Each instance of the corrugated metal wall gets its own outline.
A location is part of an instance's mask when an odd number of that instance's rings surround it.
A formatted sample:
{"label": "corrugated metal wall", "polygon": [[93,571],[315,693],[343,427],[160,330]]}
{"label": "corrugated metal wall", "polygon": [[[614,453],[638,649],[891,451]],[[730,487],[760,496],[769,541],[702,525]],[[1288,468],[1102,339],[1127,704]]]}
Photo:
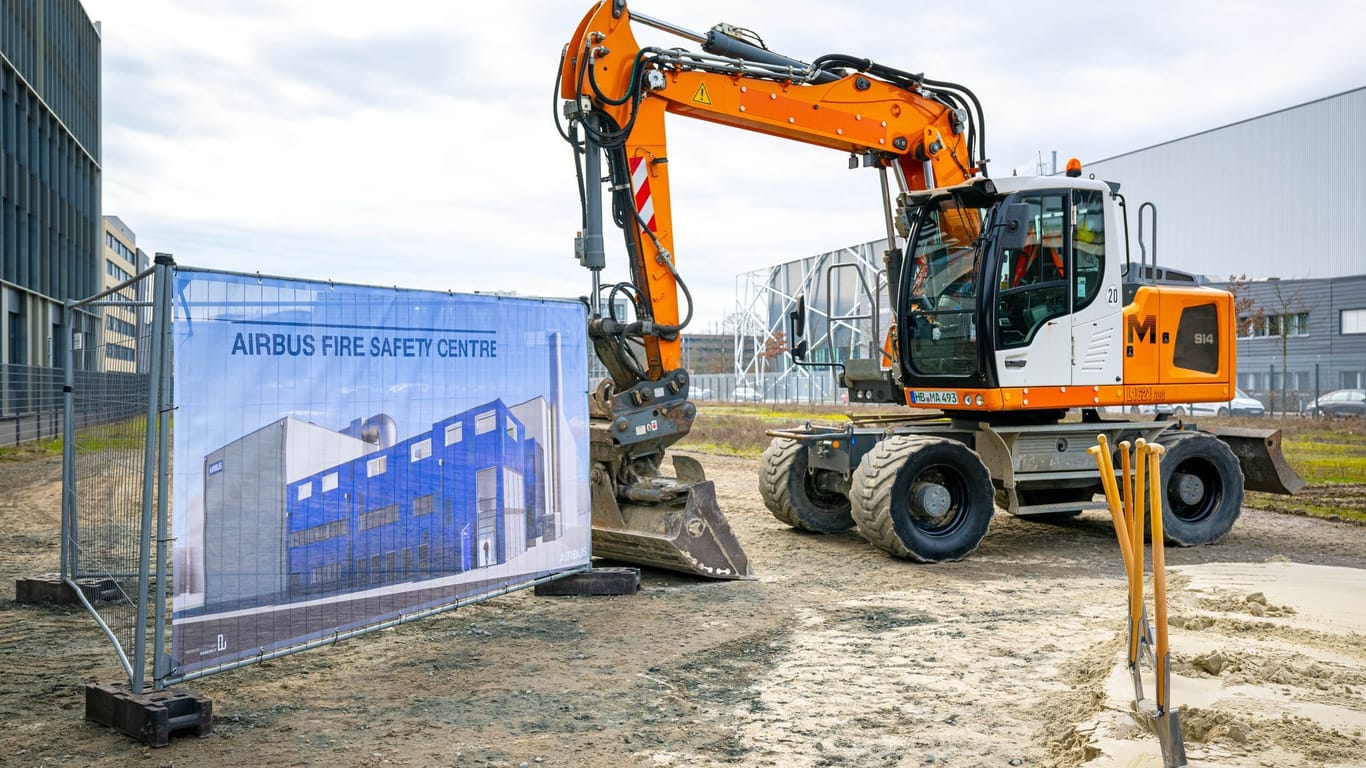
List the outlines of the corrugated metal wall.
{"label": "corrugated metal wall", "polygon": [[1290,279],[1338,277],[1366,273],[1366,120],[1366,87],[1104,160],[1086,163],[1086,172],[1120,183],[1130,211],[1131,258],[1138,261],[1137,210],[1142,201],[1155,202],[1158,212],[1157,260],[1162,264],[1224,280],[1233,275]]}

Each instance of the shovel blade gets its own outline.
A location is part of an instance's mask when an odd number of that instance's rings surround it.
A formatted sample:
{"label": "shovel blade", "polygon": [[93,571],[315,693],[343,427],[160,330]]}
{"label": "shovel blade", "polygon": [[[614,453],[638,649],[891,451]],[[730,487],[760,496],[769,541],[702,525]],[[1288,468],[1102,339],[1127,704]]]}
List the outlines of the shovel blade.
{"label": "shovel blade", "polygon": [[1286,461],[1281,449],[1281,429],[1266,430],[1230,427],[1220,427],[1209,430],[1213,435],[1227,444],[1236,456],[1244,474],[1244,488],[1248,490],[1291,495],[1302,489],[1306,483]]}
{"label": "shovel blade", "polygon": [[1169,711],[1154,717],[1154,726],[1162,754],[1165,768],[1185,768],[1188,766],[1179,719],[1179,713],[1175,711]]}
{"label": "shovel blade", "polygon": [[594,499],[592,542],[594,556],[717,579],[740,579],[753,576],[745,553],[717,504],[712,481],[686,483],[686,495],[681,502],[634,503],[618,498]]}

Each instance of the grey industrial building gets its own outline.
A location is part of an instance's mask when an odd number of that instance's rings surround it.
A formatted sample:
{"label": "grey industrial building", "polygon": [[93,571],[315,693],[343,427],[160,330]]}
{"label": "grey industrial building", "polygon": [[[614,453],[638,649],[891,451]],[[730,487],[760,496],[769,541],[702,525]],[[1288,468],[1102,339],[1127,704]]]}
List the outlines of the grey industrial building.
{"label": "grey industrial building", "polygon": [[100,35],[78,0],[35,0],[0,3],[0,312],[6,324],[0,339],[0,362],[8,366],[54,366],[63,362],[61,309],[64,300],[84,298],[100,291],[101,217],[100,192]]}
{"label": "grey industrial building", "polygon": [[[1132,214],[1143,200],[1157,206],[1156,258],[1160,263],[1207,276],[1218,287],[1227,287],[1230,278],[1240,278],[1237,292],[1249,299],[1238,347],[1239,385],[1278,410],[1299,408],[1314,398],[1315,392],[1366,386],[1366,186],[1366,86],[1085,165],[1090,174],[1120,182]],[[1131,252],[1138,255],[1137,226],[1130,229]]]}

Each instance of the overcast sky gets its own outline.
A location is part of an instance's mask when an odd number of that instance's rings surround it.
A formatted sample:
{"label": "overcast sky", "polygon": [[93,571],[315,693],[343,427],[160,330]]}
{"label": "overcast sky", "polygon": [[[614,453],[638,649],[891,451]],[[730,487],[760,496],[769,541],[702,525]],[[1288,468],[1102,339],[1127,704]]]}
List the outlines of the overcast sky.
{"label": "overcast sky", "polygon": [[[508,0],[495,3],[325,0],[81,0],[103,33],[103,209],[132,227],[142,250],[173,252],[180,264],[295,277],[468,292],[514,291],[522,295],[577,296],[588,292],[589,276],[572,258],[572,241],[580,219],[571,152],[553,126],[554,79],[561,49],[591,2]],[[808,61],[827,53],[846,53],[967,86],[982,100],[993,176],[1052,156],[1098,160],[1366,85],[1366,1],[1056,3],[981,2],[955,6],[897,2],[738,2],[641,0],[632,9],[701,33],[722,21],[755,30],[775,52]],[[735,309],[737,275],[769,265],[883,237],[876,172],[848,170],[845,155],[679,117],[669,125],[677,260],[698,301],[694,331],[708,331]],[[625,279],[620,238],[609,240],[609,280]],[[696,46],[642,31],[642,42]]]}

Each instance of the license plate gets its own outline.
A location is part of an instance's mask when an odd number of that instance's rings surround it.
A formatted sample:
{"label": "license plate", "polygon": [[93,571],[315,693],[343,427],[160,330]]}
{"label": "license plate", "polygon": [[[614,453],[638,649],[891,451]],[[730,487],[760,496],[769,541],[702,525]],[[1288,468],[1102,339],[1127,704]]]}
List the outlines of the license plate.
{"label": "license plate", "polygon": [[911,402],[917,404],[942,405],[955,405],[959,404],[958,393],[955,391],[913,391],[911,393]]}

